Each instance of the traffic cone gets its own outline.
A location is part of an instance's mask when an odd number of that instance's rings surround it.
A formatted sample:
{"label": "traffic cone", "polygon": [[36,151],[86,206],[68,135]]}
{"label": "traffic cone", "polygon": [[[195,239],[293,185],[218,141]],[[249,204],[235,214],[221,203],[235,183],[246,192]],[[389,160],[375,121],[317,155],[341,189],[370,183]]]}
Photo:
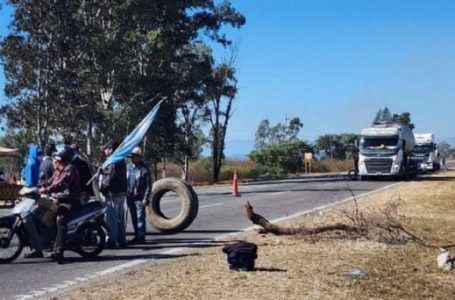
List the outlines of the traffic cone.
{"label": "traffic cone", "polygon": [[238,179],[236,171],[234,171],[232,186],[232,196],[235,197],[240,196],[239,192],[238,191]]}

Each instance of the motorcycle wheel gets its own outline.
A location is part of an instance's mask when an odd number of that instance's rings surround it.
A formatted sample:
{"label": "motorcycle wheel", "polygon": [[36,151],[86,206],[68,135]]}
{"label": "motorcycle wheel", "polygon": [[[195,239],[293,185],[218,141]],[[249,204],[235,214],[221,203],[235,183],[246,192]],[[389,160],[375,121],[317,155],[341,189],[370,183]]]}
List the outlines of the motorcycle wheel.
{"label": "motorcycle wheel", "polygon": [[101,227],[101,225],[97,224],[88,223],[80,227],[76,233],[82,237],[78,245],[75,246],[75,251],[80,255],[85,258],[92,258],[96,257],[104,250],[106,241],[106,235],[104,231]]}
{"label": "motorcycle wheel", "polygon": [[[23,249],[23,242],[19,235],[18,235],[16,231],[11,232],[11,227],[6,225],[1,224],[0,227],[0,264],[6,264],[11,262],[15,260],[19,256]],[[12,234],[10,239],[7,238],[10,233]]]}

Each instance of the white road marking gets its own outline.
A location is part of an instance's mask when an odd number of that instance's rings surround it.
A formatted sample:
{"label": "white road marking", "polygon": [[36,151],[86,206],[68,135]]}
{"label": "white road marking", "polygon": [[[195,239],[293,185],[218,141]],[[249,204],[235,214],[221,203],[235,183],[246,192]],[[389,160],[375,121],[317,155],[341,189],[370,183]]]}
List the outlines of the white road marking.
{"label": "white road marking", "polygon": [[282,191],[284,192],[275,192],[268,195],[274,196],[281,195],[281,194],[285,194],[287,192]]}
{"label": "white road marking", "polygon": [[[18,300],[22,300],[33,299],[45,296],[50,293],[54,293],[71,287],[79,283],[94,279],[100,278],[113,273],[125,270],[144,263],[156,260],[154,257],[149,259],[136,259],[124,264],[112,267],[105,270],[96,272],[92,274],[88,274],[84,277],[78,277],[71,281],[66,281],[61,284],[55,284],[37,291],[31,291],[30,294],[22,295],[18,295],[13,298]],[[184,250],[184,248],[177,248],[159,253],[156,255],[175,255]],[[210,243],[208,243],[198,243],[202,245]]]}
{"label": "white road marking", "polygon": [[[66,281],[61,284],[55,284],[49,287],[45,287],[38,291],[31,291],[30,294],[22,295],[16,295],[14,298],[18,300],[22,300],[33,299],[45,296],[50,293],[54,293],[71,287],[85,281],[98,278],[142,264],[146,262],[150,262],[156,260],[154,257],[149,259],[136,259],[124,264],[112,267],[105,270],[96,272],[92,274],[88,274],[84,277],[78,277],[71,281]],[[320,206],[309,210],[304,211],[288,216],[271,220],[271,222],[279,222],[295,218],[305,214],[317,211],[323,211],[343,203],[353,200],[353,196],[330,204]],[[361,194],[356,195],[356,199],[391,188],[400,184],[403,182],[398,182],[376,190]],[[187,248],[175,248],[156,254],[159,255],[174,255],[182,252]],[[240,234],[238,233],[233,233],[215,237],[215,241],[224,239]],[[255,225],[242,229],[238,232],[247,232],[258,227]],[[193,245],[209,245],[214,243],[209,241],[209,242],[196,243]],[[224,203],[214,203],[216,204],[206,205],[204,208],[221,205]],[[199,207],[203,208],[204,206]]]}
{"label": "white road marking", "polygon": [[223,205],[225,203],[215,203],[213,204],[205,205],[198,207],[201,209],[214,207]]}

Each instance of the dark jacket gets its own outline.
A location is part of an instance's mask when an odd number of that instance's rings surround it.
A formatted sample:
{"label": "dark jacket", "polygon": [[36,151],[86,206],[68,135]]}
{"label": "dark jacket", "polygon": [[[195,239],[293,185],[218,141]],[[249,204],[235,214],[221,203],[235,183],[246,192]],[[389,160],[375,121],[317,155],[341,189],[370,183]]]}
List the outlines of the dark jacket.
{"label": "dark jacket", "polygon": [[46,189],[46,193],[51,194],[55,198],[61,203],[71,204],[72,209],[79,207],[80,203],[81,195],[80,188],[79,175],[77,169],[73,165],[69,164],[60,172],[56,170],[51,178],[38,185]]}
{"label": "dark jacket", "polygon": [[82,158],[78,156],[72,161],[72,163],[76,168],[78,170],[80,182],[81,190],[81,192],[85,192],[89,195],[94,195],[93,191],[92,186],[91,184],[87,185],[87,184],[90,180],[92,177],[92,173],[89,166],[88,162],[86,161]]}
{"label": "dark jacket", "polygon": [[[136,200],[148,200],[151,194],[152,186],[152,181],[150,169],[142,162],[138,167],[133,164],[128,164],[127,178],[128,178],[127,182],[129,182],[130,173],[131,174],[135,174],[136,178],[134,188],[133,190],[128,183],[127,192],[127,196],[132,197]],[[136,172],[131,171],[136,167]]]}
{"label": "dark jacket", "polygon": [[100,190],[103,194],[112,193],[126,193],[127,187],[126,164],[123,160],[113,164],[109,164],[108,166],[101,170],[102,178],[100,186]]}
{"label": "dark jacket", "polygon": [[41,162],[40,166],[39,167],[39,183],[43,182],[47,180],[52,177],[53,173],[52,158],[49,156],[45,156]]}

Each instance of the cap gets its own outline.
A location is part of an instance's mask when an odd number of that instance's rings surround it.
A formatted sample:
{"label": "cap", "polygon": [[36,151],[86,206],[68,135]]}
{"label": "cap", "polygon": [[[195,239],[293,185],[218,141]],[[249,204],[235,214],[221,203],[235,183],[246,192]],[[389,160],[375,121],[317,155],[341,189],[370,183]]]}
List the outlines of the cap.
{"label": "cap", "polygon": [[135,147],[132,151],[130,155],[131,156],[135,155],[138,156],[142,156],[142,151],[140,147]]}

